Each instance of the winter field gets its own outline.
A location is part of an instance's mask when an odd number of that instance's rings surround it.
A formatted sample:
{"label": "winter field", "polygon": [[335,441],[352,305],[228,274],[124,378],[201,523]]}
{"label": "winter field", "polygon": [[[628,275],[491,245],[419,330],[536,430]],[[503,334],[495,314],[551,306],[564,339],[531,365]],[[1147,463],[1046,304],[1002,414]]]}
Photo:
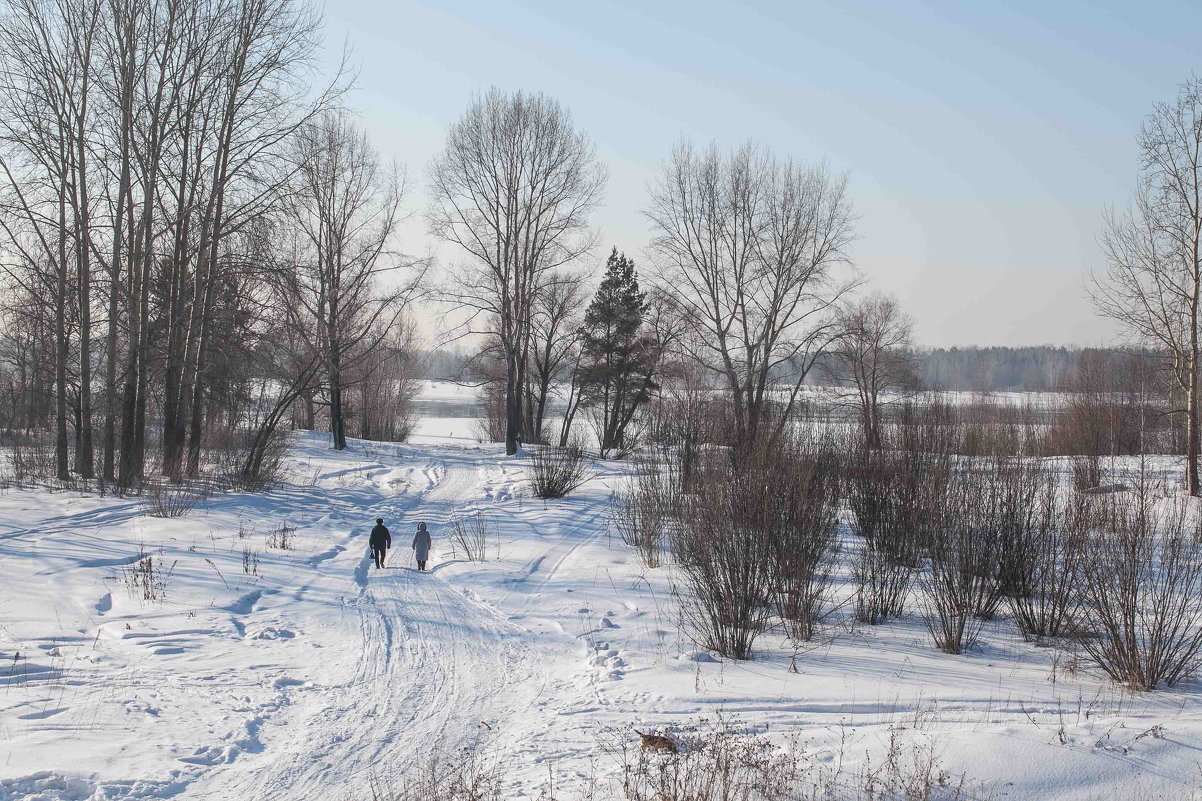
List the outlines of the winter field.
{"label": "winter field", "polygon": [[[409,444],[356,442],[339,454],[321,433],[296,434],[286,483],[265,493],[213,495],[181,519],[149,518],[140,500],[14,488],[0,495],[0,799],[364,799],[380,797],[435,761],[470,763],[501,781],[504,798],[617,798],[624,763],[639,745],[635,728],[685,738],[720,726],[793,744],[811,766],[851,793],[888,776],[935,776],[935,797],[1026,799],[1184,799],[1202,787],[1202,684],[1191,678],[1168,692],[1129,693],[1059,650],[1026,643],[1006,616],[987,623],[979,648],[957,657],[935,651],[917,615],[870,628],[836,608],[817,640],[799,652],[782,635],[762,637],[752,662],[724,660],[698,650],[679,632],[670,566],[648,569],[613,531],[610,499],[630,468],[623,462],[598,462],[586,484],[566,499],[543,502],[529,496],[523,457],[504,457],[502,446],[478,443],[460,389],[435,386],[424,397],[426,415]],[[468,562],[450,541],[452,518],[473,522],[477,511],[489,530],[485,562]],[[395,539],[387,570],[372,570],[365,543],[375,517],[383,517]],[[436,541],[430,573],[416,572],[407,545],[417,521],[427,521]],[[847,598],[851,584],[841,576],[835,598]],[[859,547],[844,525],[841,548]]]}

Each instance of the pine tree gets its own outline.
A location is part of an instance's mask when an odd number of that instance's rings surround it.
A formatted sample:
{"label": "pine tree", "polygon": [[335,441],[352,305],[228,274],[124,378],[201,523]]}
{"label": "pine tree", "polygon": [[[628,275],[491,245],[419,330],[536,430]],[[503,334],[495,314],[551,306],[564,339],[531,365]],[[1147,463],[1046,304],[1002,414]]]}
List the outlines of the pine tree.
{"label": "pine tree", "polygon": [[645,292],[640,290],[633,261],[614,249],[607,262],[605,276],[586,312],[581,337],[582,355],[580,373],[582,404],[594,408],[601,453],[605,454],[612,450],[621,452],[627,449],[626,430],[638,408],[648,400],[657,386],[654,379],[658,348],[654,339],[641,333],[648,308]]}

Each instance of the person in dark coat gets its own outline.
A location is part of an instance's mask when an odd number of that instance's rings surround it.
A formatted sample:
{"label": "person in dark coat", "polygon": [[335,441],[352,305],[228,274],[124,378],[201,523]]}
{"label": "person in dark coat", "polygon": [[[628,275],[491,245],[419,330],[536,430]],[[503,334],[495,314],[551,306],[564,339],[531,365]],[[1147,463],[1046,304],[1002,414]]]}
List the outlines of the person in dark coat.
{"label": "person in dark coat", "polygon": [[384,526],[382,518],[377,518],[376,523],[370,534],[370,545],[373,558],[377,569],[383,568],[387,551],[391,545],[391,536],[388,528]]}
{"label": "person in dark coat", "polygon": [[419,522],[417,528],[412,544],[419,571],[425,571],[432,540],[425,522]]}

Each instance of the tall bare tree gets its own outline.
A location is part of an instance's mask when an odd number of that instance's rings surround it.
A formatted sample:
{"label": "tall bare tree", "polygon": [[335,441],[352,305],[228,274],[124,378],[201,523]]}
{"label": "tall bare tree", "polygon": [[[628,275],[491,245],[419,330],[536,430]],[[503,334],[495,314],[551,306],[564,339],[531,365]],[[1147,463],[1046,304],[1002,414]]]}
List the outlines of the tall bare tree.
{"label": "tall bare tree", "polygon": [[1175,102],[1157,104],[1143,125],[1139,139],[1142,175],[1131,209],[1108,215],[1102,243],[1108,265],[1105,273],[1093,278],[1091,293],[1097,311],[1119,323],[1128,334],[1148,346],[1168,352],[1172,362],[1171,376],[1182,405],[1178,408],[1185,431],[1187,491],[1192,495],[1202,494],[1198,465],[1200,412],[1199,397],[1200,313],[1202,309],[1202,79],[1196,77],[1181,86]]}
{"label": "tall bare tree", "polygon": [[894,298],[878,293],[873,293],[845,306],[837,315],[837,337],[830,351],[833,358],[829,371],[836,379],[848,381],[855,390],[849,402],[860,421],[865,444],[869,448],[881,448],[881,429],[882,407],[888,403],[890,391],[901,393],[916,388],[917,378],[912,355],[913,319],[903,312]]}
{"label": "tall bare tree", "polygon": [[492,335],[498,341],[505,368],[506,452],[515,454],[524,419],[523,398],[535,302],[550,272],[588,251],[594,240],[587,218],[600,199],[607,172],[597,161],[593,144],[574,124],[568,110],[543,94],[506,93],[493,89],[474,99],[460,119],[450,127],[444,152],[430,165],[429,180],[432,203],[428,215],[431,233],[465,250],[469,261],[453,272],[444,298],[470,311],[465,330]]}
{"label": "tall bare tree", "polygon": [[583,282],[579,276],[565,273],[550,275],[536,298],[531,327],[531,339],[526,380],[525,416],[525,442],[546,442],[548,437],[544,429],[546,415],[554,390],[555,381],[561,378],[575,358],[582,315],[586,300]]}
{"label": "tall bare tree", "polygon": [[832,177],[826,169],[775,158],[766,151],[748,144],[731,153],[721,153],[715,145],[700,153],[689,142],[682,142],[663,166],[645,213],[656,231],[652,245],[661,291],[676,303],[695,335],[681,341],[694,343],[693,358],[720,376],[733,402],[737,442],[779,439],[795,406],[805,378],[835,337],[834,305],[855,283],[838,277],[835,268],[846,260],[846,248],[852,237],[852,217],[843,177]]}
{"label": "tall bare tree", "polygon": [[72,323],[79,328],[76,470],[89,479],[94,469],[91,418],[91,201],[87,190],[90,177],[90,103],[94,76],[93,61],[101,13],[99,0],[10,0],[0,28],[0,142],[4,147],[0,168],[6,187],[0,222],[23,267],[23,275],[10,268],[8,274],[29,291],[37,282],[36,273],[54,277],[44,281],[38,296],[50,298],[54,306],[55,350],[55,433],[56,473],[62,479],[69,477],[68,401],[72,354],[70,338]]}
{"label": "tall bare tree", "polygon": [[326,388],[334,449],[346,448],[344,398],[346,361],[356,353],[367,356],[392,330],[406,302],[417,289],[416,277],[386,288],[381,279],[405,266],[394,247],[403,187],[396,169],[383,167],[367,139],[345,113],[330,112],[304,126],[298,139],[299,178],[290,216],[305,243],[298,269],[298,298],[316,322],[321,351],[326,354]]}

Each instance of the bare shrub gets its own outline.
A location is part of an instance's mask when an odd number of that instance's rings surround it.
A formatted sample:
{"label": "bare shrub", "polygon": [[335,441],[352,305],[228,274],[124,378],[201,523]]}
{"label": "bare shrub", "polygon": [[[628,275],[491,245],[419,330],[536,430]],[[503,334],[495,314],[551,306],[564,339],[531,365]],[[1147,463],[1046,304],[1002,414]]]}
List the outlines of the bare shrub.
{"label": "bare shrub", "polygon": [[861,450],[854,458],[848,481],[848,502],[855,516],[858,534],[872,541],[881,552],[906,565],[916,568],[929,545],[931,522],[941,502],[951,470],[951,462],[947,453],[928,449],[927,443],[911,442],[897,451]]}
{"label": "bare shrub", "polygon": [[814,780],[823,768],[808,761],[799,749],[783,749],[763,734],[752,734],[721,720],[713,730],[675,736],[683,746],[674,751],[656,752],[631,745],[627,736],[602,746],[620,765],[621,798],[631,801],[692,801],[696,799],[728,799],[732,801],[786,801],[813,797]]}
{"label": "bare shrub", "polygon": [[175,518],[184,517],[192,511],[197,504],[209,497],[210,489],[207,485],[197,483],[148,482],[143,485],[140,500],[144,513],[149,516],[163,518]]}
{"label": "bare shrub", "polygon": [[1079,640],[1087,656],[1113,680],[1136,690],[1151,690],[1163,685],[1171,686],[1198,669],[1202,647],[1202,528],[1193,501],[1185,498],[1161,498],[1143,461],[1140,470],[1132,480],[1133,492],[1091,499],[1092,511],[1084,544],[1080,586],[1084,599],[1082,619],[1086,633]]}
{"label": "bare shrub", "polygon": [[935,518],[930,540],[930,569],[922,584],[925,600],[924,621],[937,647],[946,653],[959,654],[975,645],[982,626],[981,610],[987,608],[996,594],[997,544],[992,532],[991,507],[984,497],[988,492],[988,472],[962,469],[953,473],[944,501]]}
{"label": "bare shrub", "polygon": [[1103,482],[1103,476],[1100,457],[1096,455],[1076,455],[1071,458],[1071,466],[1074,489],[1079,492],[1100,486]]}
{"label": "bare shrub", "polygon": [[800,439],[787,439],[770,446],[748,447],[739,454],[712,452],[698,462],[687,485],[680,481],[674,506],[676,524],[671,527],[672,547],[683,581],[676,589],[686,633],[699,645],[736,659],[750,659],[753,642],[766,627],[774,604],[792,638],[802,640],[812,637],[829,584],[829,562],[835,545],[835,512],[839,493],[834,459],[815,443]]}
{"label": "bare shrub", "polygon": [[759,468],[766,478],[764,503],[768,508],[764,528],[772,549],[772,560],[776,570],[772,598],[788,634],[796,642],[807,641],[813,638],[826,601],[830,583],[830,566],[836,550],[836,528],[839,497],[839,473],[834,456],[815,443],[795,438],[787,447],[775,449],[771,455],[758,457],[766,462]]}
{"label": "bare shrub", "polygon": [[762,526],[762,509],[770,493],[758,471],[736,468],[726,454],[713,454],[699,463],[689,487],[678,500],[679,525],[672,528],[672,549],[680,570],[681,583],[674,586],[685,632],[696,644],[731,658],[750,659],[753,642],[766,629],[777,576],[772,561],[775,549]]}
{"label": "bare shrub", "polygon": [[491,536],[489,522],[483,512],[477,509],[472,512],[466,519],[453,514],[451,518],[451,542],[454,558],[459,552],[463,553],[465,559],[469,561],[484,561],[486,557],[487,546]]}
{"label": "bare shrub", "polygon": [[654,450],[635,459],[633,476],[629,483],[614,496],[613,523],[624,544],[635,549],[643,563],[650,568],[658,567],[661,563],[665,537],[672,518],[673,499],[678,495],[679,470],[673,460]]}
{"label": "bare shrub", "polygon": [[701,367],[695,363],[686,361],[681,363],[668,363],[661,368],[664,373],[661,391],[648,403],[645,416],[647,423],[647,440],[665,450],[672,451],[684,477],[688,478],[704,446],[718,441],[718,410],[725,406],[724,399],[713,392]]}
{"label": "bare shrub", "polygon": [[157,559],[152,555],[142,552],[136,562],[123,568],[123,580],[132,598],[137,598],[147,601],[161,601],[165,599],[170,580],[177,562],[173,562],[170,566],[164,568],[164,561],[161,556]]}
{"label": "bare shrub", "polygon": [[285,461],[290,447],[287,431],[277,428],[271,428],[246,432],[235,438],[228,448],[219,454],[216,473],[227,487],[253,492],[264,491],[282,482],[285,475]]}
{"label": "bare shrub", "polygon": [[905,603],[913,572],[911,567],[897,560],[878,545],[875,540],[865,538],[852,563],[857,586],[854,613],[856,620],[871,625],[878,625],[891,618],[901,617],[904,613]]}
{"label": "bare shrub", "polygon": [[457,752],[436,751],[405,771],[403,780],[395,783],[386,777],[374,777],[369,784],[369,801],[500,801],[509,797],[505,790],[502,772],[494,761],[483,758],[475,749],[465,748]]}
{"label": "bare shrub", "polygon": [[1073,632],[1079,604],[1077,588],[1087,519],[1087,498],[1077,494],[1062,500],[1053,479],[1049,479],[1038,498],[1038,507],[1028,525],[1018,533],[1022,540],[1008,557],[1008,568],[1003,574],[1010,609],[1023,636],[1029,640],[1064,637]]}
{"label": "bare shrub", "polygon": [[616,780],[605,782],[594,778],[584,797],[644,801],[814,801],[821,799],[843,799],[850,801],[965,801],[992,797],[986,791],[976,791],[965,777],[955,777],[943,769],[931,743],[907,738],[891,729],[888,749],[876,765],[870,760],[854,770],[842,767],[849,754],[841,752],[835,760],[826,761],[810,754],[796,732],[775,738],[722,719],[712,723],[701,721],[673,734],[680,746],[674,751],[641,749],[625,731],[601,736],[601,750],[619,766]]}
{"label": "bare shrub", "polygon": [[265,543],[268,548],[283,550],[291,550],[295,548],[294,538],[296,527],[289,525],[286,521],[280,525],[268,531],[265,537]]}
{"label": "bare shrub", "polygon": [[242,562],[243,570],[245,575],[259,577],[259,559],[258,552],[248,545],[244,545],[242,551]]}
{"label": "bare shrub", "polygon": [[13,437],[10,461],[12,478],[18,487],[34,486],[38,480],[48,479],[56,475],[55,458],[55,449],[47,437],[38,435],[30,436],[18,436]]}
{"label": "bare shrub", "polygon": [[535,496],[544,499],[563,498],[586,482],[590,476],[591,460],[583,448],[576,443],[565,447],[539,446],[530,448],[528,474],[532,491]]}
{"label": "bare shrub", "polygon": [[491,381],[481,388],[478,398],[478,405],[481,415],[474,420],[473,424],[476,437],[479,442],[504,442],[506,438],[506,408],[505,387],[503,382]]}

